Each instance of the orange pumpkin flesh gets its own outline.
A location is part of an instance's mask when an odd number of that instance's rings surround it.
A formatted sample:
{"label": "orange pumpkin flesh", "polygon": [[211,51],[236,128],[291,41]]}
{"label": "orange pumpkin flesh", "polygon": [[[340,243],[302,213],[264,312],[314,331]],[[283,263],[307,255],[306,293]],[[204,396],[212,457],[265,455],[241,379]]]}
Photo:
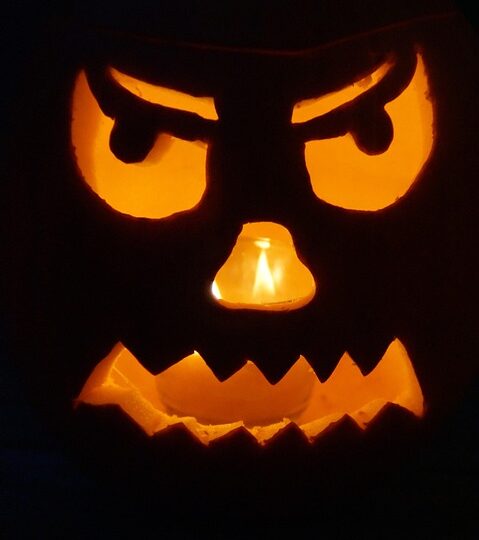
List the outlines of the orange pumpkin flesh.
{"label": "orange pumpkin flesh", "polygon": [[[78,401],[94,405],[117,404],[151,436],[171,425],[183,423],[201,442],[206,444],[244,425],[260,444],[264,444],[293,420],[311,441],[332,423],[348,414],[363,429],[388,402],[398,405],[421,417],[424,411],[423,395],[406,351],[399,340],[395,340],[389,347],[379,364],[369,375],[363,376],[349,355],[345,353],[330,378],[322,384],[302,356],[278,384],[272,386],[250,361],[224,383],[219,381],[196,352],[155,377],[145,369],[127,349],[120,344],[95,368],[78,397]],[[184,410],[184,415],[171,413],[171,402]],[[263,424],[254,423],[263,413]],[[209,419],[209,423],[201,422],[201,417]],[[290,406],[291,418],[285,417]],[[170,402],[169,407],[165,405],[165,396]]]}

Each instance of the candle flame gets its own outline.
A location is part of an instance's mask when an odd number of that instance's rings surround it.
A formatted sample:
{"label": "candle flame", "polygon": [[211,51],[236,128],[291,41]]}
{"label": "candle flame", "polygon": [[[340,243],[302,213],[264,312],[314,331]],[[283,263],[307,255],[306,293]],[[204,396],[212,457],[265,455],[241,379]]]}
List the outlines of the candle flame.
{"label": "candle flame", "polygon": [[255,246],[256,246],[263,250],[269,249],[271,246],[271,240],[268,238],[259,238],[254,241]]}
{"label": "candle flame", "polygon": [[266,222],[245,224],[229,256],[217,273],[208,291],[212,298],[225,307],[232,309],[252,309],[277,311],[297,309],[310,301],[315,292],[315,283],[311,272],[298,258],[291,235],[288,230],[278,224]]}
{"label": "candle flame", "polygon": [[257,262],[255,278],[253,289],[253,295],[255,296],[267,294],[274,296],[276,292],[275,281],[274,276],[269,263],[266,251],[267,247],[261,247],[261,252]]}

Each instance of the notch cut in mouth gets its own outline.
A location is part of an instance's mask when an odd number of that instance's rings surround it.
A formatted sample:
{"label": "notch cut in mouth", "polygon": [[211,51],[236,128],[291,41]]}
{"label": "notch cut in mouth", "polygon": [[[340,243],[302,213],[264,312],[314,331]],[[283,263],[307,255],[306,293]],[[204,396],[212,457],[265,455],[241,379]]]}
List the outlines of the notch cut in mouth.
{"label": "notch cut in mouth", "polygon": [[249,361],[226,381],[220,382],[197,352],[190,355],[158,375],[153,375],[141,365],[131,352],[120,343],[96,366],[75,402],[96,405],[116,404],[148,434],[152,435],[172,425],[181,423],[203,443],[207,444],[242,426],[246,428],[260,444],[264,444],[291,422],[296,423],[311,442],[331,424],[348,414],[363,430],[387,403],[394,403],[421,417],[424,412],[423,394],[406,350],[399,340],[395,339],[389,346],[382,359],[371,373],[364,377],[348,353],[344,353],[335,369],[327,381],[321,383],[305,358],[301,356],[281,380],[275,385],[270,384],[255,365]]}

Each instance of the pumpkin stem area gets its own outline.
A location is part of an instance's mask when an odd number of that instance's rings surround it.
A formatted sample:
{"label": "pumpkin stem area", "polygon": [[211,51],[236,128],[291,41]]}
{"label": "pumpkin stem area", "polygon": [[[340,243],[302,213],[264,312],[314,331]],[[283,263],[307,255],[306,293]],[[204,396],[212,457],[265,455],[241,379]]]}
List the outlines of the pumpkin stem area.
{"label": "pumpkin stem area", "polygon": [[[199,354],[195,352],[156,376],[147,371],[121,343],[117,344],[106,358],[97,365],[88,379],[76,401],[95,405],[116,404],[150,435],[180,422],[205,444],[243,426],[253,435],[260,444],[264,444],[289,423],[295,422],[311,442],[331,424],[348,414],[363,430],[387,403],[397,404],[420,417],[424,413],[423,395],[407,351],[396,338],[390,345],[376,368],[364,377],[348,353],[344,353],[336,368],[327,381],[321,383],[306,359],[302,355],[281,380],[274,385],[270,384],[253,362],[249,361],[226,381],[220,382]],[[187,384],[190,377],[195,384]]]}

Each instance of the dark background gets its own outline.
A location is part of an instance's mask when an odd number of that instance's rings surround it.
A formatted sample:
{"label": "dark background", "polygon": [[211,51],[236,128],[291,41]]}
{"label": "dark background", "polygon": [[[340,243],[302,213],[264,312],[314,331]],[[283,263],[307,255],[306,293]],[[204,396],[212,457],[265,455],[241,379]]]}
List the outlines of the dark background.
{"label": "dark background", "polygon": [[[195,516],[186,508],[179,511],[177,515],[164,515],[154,500],[131,501],[127,494],[114,491],[80,470],[46,428],[22,389],[21,379],[8,355],[5,336],[0,333],[0,357],[2,364],[0,379],[0,534],[5,538],[94,538],[125,537],[137,532],[147,537],[179,538],[212,536],[216,538],[257,537],[266,535],[268,526],[265,522],[254,524],[253,516],[242,516],[233,522],[227,517]],[[479,457],[479,382],[471,390],[455,411],[446,437],[437,442],[437,450],[429,466],[429,485],[424,485],[422,497],[412,497],[415,501],[422,499],[422,504],[407,505],[408,497],[394,492],[389,501],[374,493],[345,494],[344,504],[326,512],[318,511],[318,516],[302,516],[300,521],[285,521],[274,515],[273,530],[287,531],[296,537],[324,536],[324,526],[330,527],[328,537],[342,536],[353,524],[359,527],[358,536],[379,532],[393,538],[403,529],[409,537],[474,538],[479,532],[479,493],[478,489]],[[8,142],[14,120],[12,110],[18,88],[28,80],[28,66],[36,48],[44,37],[43,32],[48,22],[64,15],[86,16],[90,5],[56,2],[13,2],[1,6],[0,29],[2,41],[1,116],[2,152],[8,151]],[[477,30],[477,16],[468,2],[458,2],[459,6]]]}

